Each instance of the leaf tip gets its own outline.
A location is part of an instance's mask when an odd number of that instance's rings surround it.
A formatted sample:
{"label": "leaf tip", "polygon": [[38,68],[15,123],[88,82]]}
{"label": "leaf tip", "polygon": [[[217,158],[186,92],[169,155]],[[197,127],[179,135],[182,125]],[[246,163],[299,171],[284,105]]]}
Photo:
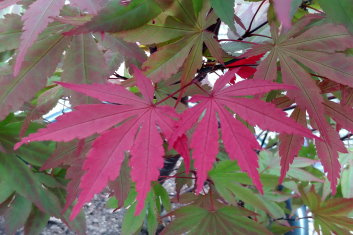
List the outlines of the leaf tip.
{"label": "leaf tip", "polygon": [[30,143],[30,139],[29,141],[26,137],[25,139],[21,139],[23,140],[19,142],[14,145],[14,149],[15,151],[20,148],[23,144],[27,144]]}
{"label": "leaf tip", "polygon": [[70,221],[73,221],[77,216],[80,212],[81,211],[81,207],[82,207],[81,203],[77,203],[72,210],[71,214],[69,218]]}

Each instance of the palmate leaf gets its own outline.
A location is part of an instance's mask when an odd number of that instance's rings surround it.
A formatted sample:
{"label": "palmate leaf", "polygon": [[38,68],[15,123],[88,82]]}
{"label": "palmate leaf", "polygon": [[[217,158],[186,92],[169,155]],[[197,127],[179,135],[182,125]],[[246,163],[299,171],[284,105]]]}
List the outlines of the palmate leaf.
{"label": "palmate leaf", "polygon": [[314,227],[319,234],[320,232],[324,235],[337,234],[349,234],[353,229],[353,219],[349,217],[349,213],[353,210],[353,199],[336,198],[330,199],[326,201],[322,201],[321,197],[315,191],[313,186],[308,192],[302,188],[298,188],[301,194],[301,198],[304,204],[308,206],[313,215],[314,223]]}
{"label": "palmate leaf", "polygon": [[[131,173],[132,180],[136,183],[137,199],[137,214],[143,209],[146,196],[151,187],[150,182],[158,179],[159,169],[163,167],[163,156],[164,152],[162,134],[166,139],[170,139],[174,129],[176,114],[170,107],[153,105],[154,89],[150,81],[136,67],[134,74],[139,88],[144,98],[138,97],[121,86],[109,84],[80,85],[64,83],[59,83],[63,86],[72,90],[83,93],[103,101],[107,101],[122,105],[108,104],[82,105],[76,107],[76,111],[64,115],[58,118],[57,122],[49,124],[48,127],[23,139],[15,146],[16,150],[23,144],[33,141],[53,140],[58,141],[68,141],[78,138],[84,138],[96,133],[102,133],[94,142],[83,165],[83,169],[86,171],[80,183],[80,194],[71,216],[72,219],[77,215],[84,203],[90,201],[94,194],[99,193],[107,184],[118,176],[125,151],[130,150],[131,155],[130,164],[132,168]],[[108,129],[117,124],[121,124],[113,129]]]}
{"label": "palmate leaf", "polygon": [[[335,192],[339,171],[338,152],[347,152],[338,135],[332,127],[328,123],[324,115],[325,109],[323,105],[323,99],[317,86],[311,76],[305,69],[307,67],[320,75],[322,75],[335,82],[349,86],[353,86],[353,67],[351,66],[353,59],[341,53],[336,53],[336,51],[342,51],[353,46],[352,37],[346,29],[342,26],[318,22],[323,17],[316,15],[308,15],[299,21],[286,33],[278,33],[276,26],[271,26],[273,42],[266,42],[253,48],[243,55],[247,57],[269,52],[268,56],[261,62],[253,78],[257,80],[277,80],[277,62],[279,59],[282,78],[284,83],[296,86],[297,90],[289,91],[287,95],[295,101],[303,111],[307,111],[311,119],[311,125],[318,129],[323,140],[316,143],[318,153],[331,184],[332,191]],[[309,28],[306,26],[316,21],[318,24]]]}
{"label": "palmate leaf", "polygon": [[[38,177],[38,174],[33,173],[31,169],[22,161],[14,154],[4,154],[0,152],[0,157],[1,181],[5,181],[17,194],[25,198],[31,202],[42,211],[51,216],[59,218],[72,229],[79,234],[84,234],[85,225],[82,222],[82,214],[73,221],[69,221],[68,217],[68,213],[63,214],[61,213],[62,207],[62,203],[60,199],[60,195],[56,194],[49,189],[51,185],[47,185],[43,180]],[[15,221],[20,218],[15,217]]]}
{"label": "palmate leaf", "polygon": [[[182,115],[178,125],[179,127],[174,137],[175,138],[187,132],[193,125],[197,125],[192,137],[190,145],[193,152],[194,165],[197,170],[198,177],[197,182],[197,193],[202,190],[204,182],[207,178],[207,173],[212,167],[218,152],[218,129],[217,114],[220,121],[223,143],[231,159],[237,160],[240,167],[243,171],[248,173],[254,184],[262,193],[262,187],[257,170],[258,166],[257,156],[255,151],[261,148],[252,133],[241,122],[234,118],[233,114],[229,110],[235,113],[253,125],[257,125],[261,128],[280,132],[297,134],[306,136],[311,138],[316,137],[308,130],[298,124],[291,119],[287,118],[284,112],[276,108],[271,104],[255,99],[242,98],[241,96],[259,94],[276,89],[290,89],[294,87],[265,81],[260,81],[248,80],[240,82],[228,87],[224,87],[234,76],[234,72],[230,71],[217,80],[211,93],[206,95],[197,95],[192,97],[191,102],[199,102],[199,104],[185,111]],[[198,121],[201,115],[202,119]]]}
{"label": "palmate leaf", "polygon": [[214,37],[213,33],[205,30],[210,26],[216,22],[216,18],[213,12],[209,13],[210,7],[208,1],[204,2],[200,12],[197,11],[191,1],[187,0],[176,0],[169,10],[164,12],[152,22],[148,23],[142,27],[132,30],[125,31],[118,34],[126,40],[133,42],[139,41],[140,43],[148,45],[153,44],[161,44],[157,51],[151,55],[143,65],[143,69],[146,75],[156,82],[165,79],[169,79],[172,75],[177,73],[182,66],[181,85],[187,84],[194,76],[197,71],[201,66],[202,60],[202,53],[203,43],[205,43],[210,52],[219,62],[223,63],[222,54],[222,50],[219,44]]}
{"label": "palmate leaf", "polygon": [[210,177],[214,183],[217,191],[225,200],[233,205],[237,205],[237,201],[235,199],[241,200],[245,203],[253,206],[256,208],[264,211],[270,213],[268,209],[264,200],[260,196],[256,194],[251,190],[244,187],[239,184],[239,177],[241,173],[240,169],[234,161],[220,161],[209,173]]}
{"label": "palmate leaf", "polygon": [[227,234],[252,234],[273,234],[258,223],[246,217],[251,215],[238,208],[230,206],[225,206],[214,210],[210,210],[194,205],[189,206],[183,207],[169,214],[169,215],[177,217],[163,230],[162,235],[177,235],[186,233],[189,234]]}

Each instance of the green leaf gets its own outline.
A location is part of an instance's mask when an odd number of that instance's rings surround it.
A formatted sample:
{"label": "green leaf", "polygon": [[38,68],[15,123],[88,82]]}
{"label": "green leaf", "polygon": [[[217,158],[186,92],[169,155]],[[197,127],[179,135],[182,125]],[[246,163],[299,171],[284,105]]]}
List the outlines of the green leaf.
{"label": "green leaf", "polygon": [[[38,143],[32,143],[29,145],[19,149],[16,153],[18,155],[24,160],[32,165],[37,166],[41,166],[47,159],[51,154],[54,149],[54,143],[42,143],[36,142]],[[6,152],[13,153],[13,148],[14,144],[18,142],[19,138],[18,136],[22,127],[24,122],[14,119],[14,120],[7,122],[7,124],[3,123],[2,127],[0,129],[0,140],[1,146],[5,148]],[[28,125],[27,133],[32,133],[44,126],[36,123],[32,123]]]}
{"label": "green leaf", "polygon": [[202,8],[203,2],[203,0],[192,0],[194,9],[195,9],[195,12],[196,14],[199,13]]}
{"label": "green leaf", "polygon": [[142,67],[146,75],[156,82],[167,79],[181,70],[181,87],[193,79],[195,74],[202,64],[203,44],[205,43],[213,57],[222,62],[222,50],[218,42],[214,39],[212,34],[206,31],[208,27],[216,22],[216,17],[212,12],[208,14],[210,6],[207,2],[203,2],[202,9],[198,15],[194,7],[193,1],[187,0],[176,0],[174,5],[167,11],[163,12],[156,20],[136,29],[123,32],[119,34],[123,38],[128,41],[134,42],[138,41],[142,44],[150,45],[151,44],[158,44],[158,50],[149,57]]}
{"label": "green leaf", "polygon": [[218,163],[216,167],[209,172],[209,176],[213,181],[215,185],[217,192],[229,202],[236,206],[237,203],[235,197],[254,207],[268,212],[266,206],[259,196],[249,189],[239,185],[236,180],[236,179],[233,175],[235,170],[238,170],[239,168],[234,161],[223,161]]}
{"label": "green leaf", "polygon": [[155,204],[153,203],[151,203],[148,208],[147,213],[147,226],[148,234],[156,234],[156,233],[158,226],[158,222],[157,217],[158,211]]}
{"label": "green leaf", "polygon": [[1,176],[0,179],[0,204],[7,200],[13,193],[14,191],[10,185],[5,181],[4,182],[4,178],[3,180]]}
{"label": "green leaf", "polygon": [[24,233],[27,235],[35,235],[40,234],[40,232],[44,229],[47,224],[50,217],[50,216],[46,214],[41,211],[36,207],[33,207],[31,212],[25,224],[24,229]]}
{"label": "green leaf", "polygon": [[121,208],[124,204],[125,200],[128,198],[131,186],[130,169],[130,167],[128,163],[128,157],[126,156],[121,166],[119,176],[113,181],[109,184],[109,186],[113,191],[115,197],[117,201],[117,204],[115,208]]}
{"label": "green leaf", "polygon": [[304,204],[308,206],[311,211],[313,215],[315,231],[319,232],[321,231],[325,234],[349,234],[353,229],[353,219],[349,217],[349,213],[353,211],[353,199],[335,198],[330,199],[323,202],[321,198],[315,191],[314,186],[308,191],[304,190],[303,188],[299,188],[300,194]]}
{"label": "green leaf", "polygon": [[234,12],[235,2],[231,0],[210,0],[212,8],[213,8],[215,12],[225,24],[227,24],[230,29],[236,34],[237,34],[237,32],[234,23]]}
{"label": "green leaf", "polygon": [[143,25],[157,16],[162,12],[161,6],[157,2],[153,0],[134,0],[126,6],[120,4],[120,1],[110,1],[104,9],[102,9],[98,15],[93,17],[92,20],[81,26],[67,33],[68,34],[77,34],[93,32],[118,32],[132,29],[137,28]]}
{"label": "green leaf", "polygon": [[253,44],[248,43],[234,42],[225,42],[220,44],[223,50],[230,55],[234,56],[238,56],[242,54],[243,54],[244,50],[251,48]]}
{"label": "green leaf", "polygon": [[[122,235],[128,235],[135,234],[142,227],[146,214],[147,209],[146,205],[139,215],[136,216],[134,215],[137,203],[135,200],[137,194],[135,190],[130,190],[128,197],[125,201],[124,206],[124,207],[128,207],[127,208],[125,212],[122,224]],[[151,197],[151,193],[149,193],[146,199],[146,203],[145,204],[149,201]]]}
{"label": "green leaf", "polygon": [[325,12],[333,21],[337,23],[344,24],[351,33],[353,34],[353,1],[351,0],[338,0],[334,1],[330,0],[319,0],[319,3],[322,8]]}
{"label": "green leaf", "polygon": [[347,157],[347,161],[345,165],[343,165],[344,167],[341,173],[341,186],[342,194],[344,198],[353,198],[353,157],[352,153],[346,155]]}
{"label": "green leaf", "polygon": [[23,226],[27,219],[31,211],[32,207],[32,202],[25,198],[17,194],[16,194],[15,198],[11,203],[9,207],[5,213],[4,216],[6,222],[5,225],[5,230],[6,234],[15,234],[17,230]]}
{"label": "green leaf", "polygon": [[[153,189],[155,196],[155,200],[161,203],[166,211],[169,212],[171,209],[171,204],[170,199],[168,193],[164,187],[160,184],[159,183],[155,183],[153,187]],[[161,209],[163,208],[159,208],[157,207],[159,213],[161,213]]]}
{"label": "green leaf", "polygon": [[41,210],[52,216],[54,216],[61,219],[73,229],[77,232],[82,229],[80,227],[79,218],[73,221],[69,221],[68,219],[70,211],[66,211],[65,215],[61,214],[63,201],[61,199],[65,199],[65,195],[57,190],[55,194],[50,190],[42,185],[42,184],[25,163],[12,154],[4,154],[0,152],[0,171],[4,173],[5,178],[4,179],[12,188],[15,191],[20,195],[33,203]]}
{"label": "green leaf", "polygon": [[0,20],[0,52],[15,49],[19,47],[20,38],[22,31],[22,23],[20,15],[12,14],[10,15],[5,15],[5,17],[4,18]]}
{"label": "green leaf", "polygon": [[217,234],[227,235],[238,234],[273,234],[264,227],[258,223],[248,218],[243,215],[244,212],[235,207],[227,206],[214,211],[210,211],[196,206],[186,206],[174,211],[171,215],[175,216],[175,220],[164,229],[162,233],[164,235],[170,235],[183,234],[185,233],[193,235],[200,234],[210,235]]}

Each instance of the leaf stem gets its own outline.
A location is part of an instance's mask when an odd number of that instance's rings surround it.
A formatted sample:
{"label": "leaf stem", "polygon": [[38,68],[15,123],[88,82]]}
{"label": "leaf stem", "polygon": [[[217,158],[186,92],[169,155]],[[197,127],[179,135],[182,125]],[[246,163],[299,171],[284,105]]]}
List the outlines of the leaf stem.
{"label": "leaf stem", "polygon": [[250,34],[250,37],[253,36],[265,37],[266,38],[272,39],[272,37],[261,34],[252,34],[254,33]]}
{"label": "leaf stem", "polygon": [[218,40],[218,42],[229,41],[236,42],[245,43],[257,45],[259,44],[257,43],[247,41],[232,39],[222,39]]}
{"label": "leaf stem", "polygon": [[207,91],[198,84],[196,83],[194,84],[201,90],[207,94],[209,94],[209,92]]}
{"label": "leaf stem", "polygon": [[305,5],[305,7],[313,10],[319,13],[324,14],[324,12],[317,9],[311,6],[307,5]]}
{"label": "leaf stem", "polygon": [[256,16],[261,8],[265,2],[267,0],[263,0],[257,9],[251,20],[251,21],[247,30],[246,33],[249,33],[250,32],[251,28]]}
{"label": "leaf stem", "polygon": [[163,99],[159,101],[154,105],[158,105],[162,103],[172,97],[176,94],[180,92],[182,90],[183,90],[192,84],[194,84],[194,80],[192,80],[192,81],[183,86],[176,91],[169,95]]}
{"label": "leaf stem", "polygon": [[248,31],[250,32],[246,32],[239,38],[238,39],[238,40],[242,40],[248,37],[250,37],[250,35],[254,32],[258,30],[264,26],[269,22],[267,21],[265,21],[265,22],[261,24],[252,30]]}

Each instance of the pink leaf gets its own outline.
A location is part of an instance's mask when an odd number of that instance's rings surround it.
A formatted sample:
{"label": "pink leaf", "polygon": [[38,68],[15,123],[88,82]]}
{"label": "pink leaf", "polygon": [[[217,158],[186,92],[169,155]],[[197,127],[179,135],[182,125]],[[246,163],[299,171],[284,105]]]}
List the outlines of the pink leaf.
{"label": "pink leaf", "polygon": [[190,170],[190,158],[188,142],[189,141],[185,134],[183,135],[177,139],[173,147],[174,147],[174,149],[180,153],[184,160],[185,169],[185,173],[188,174],[189,174]]}
{"label": "pink leaf", "polygon": [[347,106],[343,106],[343,105],[332,102],[326,101],[325,104],[325,112],[328,114],[338,123],[344,128],[348,130],[353,133],[353,110],[351,107]]}
{"label": "pink leaf", "polygon": [[211,100],[206,107],[206,113],[200,122],[195,131],[192,139],[190,145],[193,150],[194,165],[197,171],[197,186],[196,191],[198,192],[202,191],[203,185],[207,178],[207,172],[211,169],[214,162],[216,158],[218,151],[218,125],[214,111],[214,104]]}
{"label": "pink leaf", "polygon": [[[199,104],[190,109],[186,110],[182,115],[173,139],[176,139],[186,133],[192,126],[197,125],[191,140],[192,156],[195,162],[198,177],[197,184],[197,192],[201,191],[205,180],[207,179],[207,172],[210,170],[218,152],[218,123],[216,117],[218,115],[222,132],[222,137],[225,148],[228,153],[230,158],[238,160],[239,165],[243,171],[247,172],[260,192],[262,192],[262,187],[257,170],[258,166],[256,151],[260,148],[255,138],[247,128],[233,117],[229,110],[237,114],[250,123],[257,124],[263,128],[277,131],[283,133],[294,133],[312,138],[317,138],[307,129],[298,124],[293,120],[287,117],[285,112],[276,108],[273,104],[267,103],[257,99],[240,98],[235,96],[243,96],[261,93],[274,89],[293,88],[292,86],[284,86],[280,84],[264,81],[259,82],[250,80],[244,81],[222,89],[230,80],[234,76],[234,71],[229,71],[218,79],[211,94],[207,95],[195,95],[189,102],[199,102]],[[198,121],[203,114],[202,120]]]}
{"label": "pink leaf", "polygon": [[134,104],[139,103],[145,104],[145,101],[127,90],[124,87],[113,84],[107,83],[109,84],[91,84],[93,85],[85,84],[75,84],[58,82],[56,83],[64,87],[87,95],[98,99],[102,101],[107,101],[112,103],[123,104]]}
{"label": "pink leaf", "polygon": [[151,80],[146,77],[135,65],[132,66],[135,77],[136,77],[140,78],[136,80],[136,85],[139,87],[140,91],[145,98],[151,104],[153,103],[154,93],[154,88],[152,85]]}
{"label": "pink leaf", "polygon": [[31,134],[27,137],[23,138],[20,142],[15,145],[15,149],[17,149],[23,144],[28,143],[31,141],[45,141],[49,140],[58,141],[70,141],[76,138],[85,138],[96,133],[100,133],[129,117],[138,113],[135,107],[127,106],[122,106],[107,104],[97,104],[95,105],[85,105],[77,106],[75,112],[71,112],[58,117],[56,122],[51,123],[45,128],[41,129],[36,133]]}
{"label": "pink leaf", "polygon": [[[290,134],[280,134],[279,137],[280,146],[279,147],[279,154],[281,158],[280,165],[281,163],[281,175],[279,180],[279,184],[281,184],[286,174],[289,169],[289,165],[292,164],[295,157],[298,153],[304,143],[304,139],[302,136]],[[292,118],[297,122],[303,125],[304,126],[306,126],[306,112],[301,110],[297,107],[292,114],[291,117]]]}
{"label": "pink leaf", "polygon": [[18,52],[14,69],[14,76],[18,75],[22,67],[22,64],[29,48],[31,47],[41,32],[46,28],[49,23],[54,19],[50,17],[55,17],[59,15],[61,8],[65,5],[65,0],[38,0],[30,5],[29,9],[25,12],[22,18],[24,22],[23,33],[21,37],[21,43]]}
{"label": "pink leaf", "polygon": [[0,10],[1,10],[9,6],[17,4],[17,2],[21,1],[19,0],[3,0],[0,4]]}
{"label": "pink leaf", "polygon": [[144,120],[141,120],[142,126],[138,133],[135,141],[131,151],[132,156],[130,161],[131,171],[131,176],[133,181],[136,182],[137,200],[137,204],[136,208],[135,215],[138,215],[144,207],[144,202],[148,192],[150,191],[151,185],[151,181],[157,180],[159,175],[159,171],[163,166],[164,161],[163,158],[164,151],[163,146],[163,141],[161,137],[156,128],[156,125],[154,121],[153,113],[149,113],[151,114],[145,116]]}
{"label": "pink leaf", "polygon": [[81,191],[79,195],[77,204],[74,206],[71,217],[73,220],[80,211],[81,207],[92,199],[95,194],[101,192],[108,183],[108,182],[116,179],[120,171],[120,166],[124,159],[125,151],[131,148],[135,132],[133,128],[136,123],[135,119],[124,124],[120,127],[106,132],[96,139],[91,149],[87,155],[86,159],[83,165],[83,169],[85,172],[80,183],[80,189]]}
{"label": "pink leaf", "polygon": [[261,149],[260,145],[258,143],[251,132],[239,121],[231,116],[231,114],[224,109],[219,109],[218,112],[222,126],[221,124],[223,142],[226,150],[229,154],[229,157],[234,160],[237,160],[239,165],[243,171],[247,172],[252,180],[259,191],[263,193],[259,175],[257,168],[259,167],[257,159],[257,155],[255,151]]}
{"label": "pink leaf", "polygon": [[[289,31],[284,30],[280,34],[276,25],[271,25],[272,42],[266,42],[255,46],[243,55],[247,57],[262,54],[270,51],[266,58],[260,63],[254,76],[254,80],[265,80],[272,81],[277,79],[277,75],[279,70],[281,71],[282,79],[284,83],[296,86],[299,89],[288,91],[287,96],[291,98],[301,109],[308,112],[313,126],[320,131],[320,136],[325,143],[316,142],[319,157],[323,163],[325,172],[327,172],[331,182],[331,186],[333,191],[336,186],[339,170],[337,160],[337,152],[345,152],[347,151],[338,134],[329,124],[324,114],[325,113],[324,100],[321,95],[321,91],[312,77],[312,72],[322,75],[336,83],[353,86],[352,80],[353,76],[352,58],[341,53],[337,53],[337,51],[343,51],[352,46],[351,34],[343,27],[329,23],[316,25],[311,27],[306,27],[324,17],[316,14],[310,14],[301,19],[291,27]],[[277,9],[287,9],[288,5],[284,5],[286,1],[277,0]],[[310,67],[310,73],[306,70]],[[278,65],[279,60],[280,68]]]}
{"label": "pink leaf", "polygon": [[274,6],[277,16],[279,20],[282,24],[285,29],[289,29],[291,26],[291,16],[290,18],[291,2],[293,0],[274,0]]}
{"label": "pink leaf", "polygon": [[[23,139],[14,147],[16,148],[25,143],[32,141],[52,140],[59,141],[67,141],[77,138],[84,138],[95,133],[102,133],[94,143],[92,148],[89,152],[82,168],[85,172],[80,183],[78,200],[71,215],[72,220],[79,212],[81,207],[92,198],[94,194],[98,193],[111,181],[118,177],[120,166],[124,158],[124,153],[130,150],[132,157],[130,161],[132,168],[131,175],[136,184],[138,205],[135,213],[138,214],[143,208],[146,196],[151,186],[151,181],[158,179],[159,169],[163,167],[163,156],[164,152],[163,139],[169,140],[174,132],[175,121],[178,116],[170,107],[157,106],[152,103],[154,91],[151,81],[135,68],[135,77],[138,88],[145,97],[141,98],[128,91],[120,86],[107,84],[81,85],[65,83],[58,83],[71,89],[105,101],[109,101],[118,104],[105,104],[83,105],[77,106],[75,111],[64,115],[58,118],[57,122],[49,124],[46,128]],[[115,125],[115,129],[107,130]]]}
{"label": "pink leaf", "polygon": [[288,85],[271,82],[258,80],[260,81],[252,80],[245,80],[240,82],[239,82],[234,86],[230,86],[218,92],[218,94],[221,94],[227,96],[227,95],[236,96],[242,96],[251,95],[262,94],[268,92],[272,90],[280,89],[285,90],[291,90],[297,88],[294,86]]}

